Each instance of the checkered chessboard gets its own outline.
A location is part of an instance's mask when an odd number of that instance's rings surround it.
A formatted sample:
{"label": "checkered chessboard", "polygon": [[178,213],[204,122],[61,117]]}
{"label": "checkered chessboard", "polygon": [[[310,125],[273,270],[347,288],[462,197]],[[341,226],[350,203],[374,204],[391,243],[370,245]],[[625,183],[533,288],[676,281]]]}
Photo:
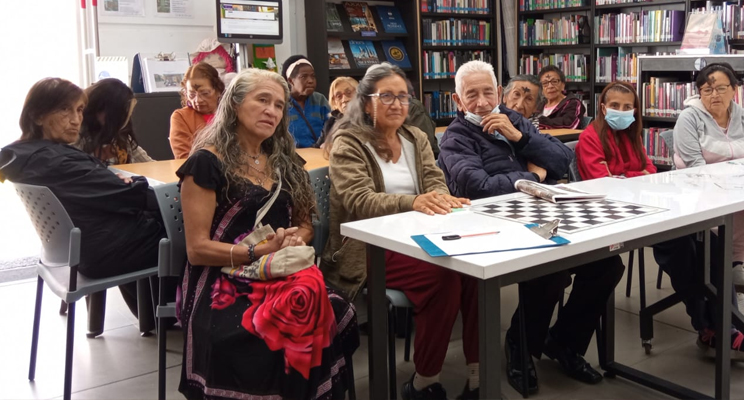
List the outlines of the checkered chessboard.
{"label": "checkered chessboard", "polygon": [[559,234],[566,233],[573,233],[663,211],[666,209],[605,199],[600,201],[568,203],[557,204],[531,196],[527,196],[515,199],[504,200],[472,207],[472,211],[516,222],[544,224],[557,218],[562,220],[559,226]]}

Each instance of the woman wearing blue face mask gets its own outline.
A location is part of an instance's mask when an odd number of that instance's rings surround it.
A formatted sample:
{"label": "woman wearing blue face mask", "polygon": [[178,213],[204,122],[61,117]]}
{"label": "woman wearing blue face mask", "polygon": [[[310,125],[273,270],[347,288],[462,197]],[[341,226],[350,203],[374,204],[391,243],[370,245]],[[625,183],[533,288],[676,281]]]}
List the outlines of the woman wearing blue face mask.
{"label": "woman wearing blue face mask", "polygon": [[603,90],[599,100],[600,107],[596,120],[581,133],[575,150],[579,172],[583,180],[612,176],[634,177],[657,172],[656,168],[646,155],[642,142],[642,125],[640,109],[640,102],[635,90],[631,85],[621,82],[612,82]]}

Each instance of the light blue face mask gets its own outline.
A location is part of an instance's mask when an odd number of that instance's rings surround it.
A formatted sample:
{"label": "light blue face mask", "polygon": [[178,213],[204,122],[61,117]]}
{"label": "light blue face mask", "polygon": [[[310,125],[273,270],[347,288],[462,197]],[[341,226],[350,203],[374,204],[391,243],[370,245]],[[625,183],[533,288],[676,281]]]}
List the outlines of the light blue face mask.
{"label": "light blue face mask", "polygon": [[606,109],[605,119],[611,129],[616,130],[623,130],[629,127],[635,120],[634,114],[634,110],[622,111],[617,110],[609,108]]}

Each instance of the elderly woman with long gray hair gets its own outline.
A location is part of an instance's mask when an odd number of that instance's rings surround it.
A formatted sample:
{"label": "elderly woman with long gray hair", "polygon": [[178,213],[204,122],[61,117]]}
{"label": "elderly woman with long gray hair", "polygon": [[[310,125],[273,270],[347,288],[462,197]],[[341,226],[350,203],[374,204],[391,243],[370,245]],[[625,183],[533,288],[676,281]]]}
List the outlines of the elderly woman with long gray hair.
{"label": "elderly woman with long gray hair", "polygon": [[[426,134],[415,127],[404,125],[411,99],[403,72],[399,67],[384,63],[368,69],[334,134],[330,151],[331,194],[330,237],[325,249],[321,265],[326,280],[333,286],[344,290],[349,297],[355,297],[366,278],[366,263],[365,244],[342,236],[339,228],[341,223],[414,210],[430,215],[448,213],[464,204],[469,204],[469,200],[450,196],[442,171],[437,166]],[[478,355],[477,284],[473,278],[400,254],[388,251],[386,255],[386,287],[402,290],[414,305],[416,326],[414,362],[416,371],[413,377],[402,386],[403,399],[446,399],[447,395],[439,380],[451,334],[458,312],[463,314],[463,345],[470,378],[460,399],[478,398]]]}
{"label": "elderly woman with long gray hair", "polygon": [[[295,151],[294,140],[288,131],[287,107],[289,91],[286,81],[276,73],[248,68],[241,72],[227,88],[213,121],[198,138],[189,158],[179,170],[188,259],[182,282],[183,299],[180,317],[184,328],[184,351],[180,390],[188,399],[249,398],[319,399],[343,399],[348,385],[347,363],[359,343],[355,311],[342,297],[326,288],[322,275],[314,265],[280,278],[268,279],[268,265],[280,250],[307,244],[313,237],[311,217],[315,209],[314,195],[302,161]],[[236,266],[255,266],[258,259],[264,275],[259,279],[246,279],[245,275],[232,273]],[[275,230],[256,244],[242,245],[242,241],[261,229],[262,224]]]}

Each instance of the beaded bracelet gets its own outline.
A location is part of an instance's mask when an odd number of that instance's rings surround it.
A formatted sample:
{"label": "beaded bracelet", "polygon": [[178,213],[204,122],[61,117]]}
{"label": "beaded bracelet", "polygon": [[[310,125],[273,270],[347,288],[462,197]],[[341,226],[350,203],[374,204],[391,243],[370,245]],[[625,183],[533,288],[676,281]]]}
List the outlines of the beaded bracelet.
{"label": "beaded bracelet", "polygon": [[249,265],[250,264],[254,263],[257,259],[255,255],[255,249],[256,245],[254,244],[252,244],[248,246],[249,261]]}

